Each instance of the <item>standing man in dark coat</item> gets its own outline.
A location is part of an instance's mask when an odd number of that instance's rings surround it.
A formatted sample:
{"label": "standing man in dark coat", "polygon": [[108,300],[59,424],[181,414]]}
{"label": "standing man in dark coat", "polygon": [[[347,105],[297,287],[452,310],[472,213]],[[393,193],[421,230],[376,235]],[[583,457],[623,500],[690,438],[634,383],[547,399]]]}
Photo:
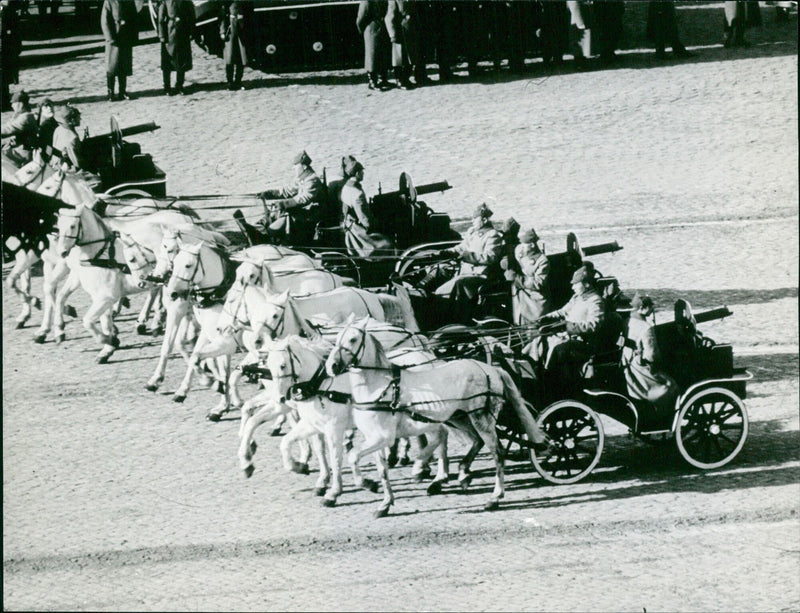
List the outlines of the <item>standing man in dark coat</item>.
{"label": "standing man in dark coat", "polygon": [[19,84],[19,61],[22,45],[19,16],[15,2],[3,0],[0,16],[2,31],[2,38],[0,42],[0,80],[2,84],[2,100],[0,100],[2,111],[11,111],[11,98],[9,84]]}
{"label": "standing man in dark coat", "polygon": [[541,7],[540,24],[540,40],[543,63],[548,64],[560,64],[569,45],[570,15],[566,1],[550,0],[544,0],[538,3]]}
{"label": "standing man in dark coat", "polygon": [[417,84],[421,85],[420,72],[424,75],[425,67],[424,63],[420,64],[420,52],[416,28],[416,12],[414,3],[407,0],[389,0],[385,21],[386,27],[391,43],[392,65],[397,86],[403,89],[409,89],[413,86],[409,79],[413,67],[416,76]]}
{"label": "standing man in dark coat", "polygon": [[248,28],[245,17],[246,2],[235,1],[223,8],[220,23],[220,35],[225,44],[223,56],[225,62],[226,78],[229,90],[236,90],[241,88],[243,69],[248,62],[247,42]]}
{"label": "standing man in dark coat", "polygon": [[594,16],[598,31],[600,60],[604,64],[614,63],[617,59],[616,51],[619,46],[623,31],[623,16],[625,9],[625,1],[615,0],[601,0],[593,3]]}
{"label": "standing man in dark coat", "polygon": [[[109,101],[115,100],[130,99],[126,91],[126,78],[132,74],[132,49],[138,37],[138,30],[136,21],[137,12],[134,0],[104,0],[101,12],[101,26],[105,40],[105,51],[107,82],[107,97]],[[115,78],[119,81],[119,97],[114,96]]]}
{"label": "standing man in dark coat", "polygon": [[364,36],[365,50],[365,69],[367,73],[369,89],[384,91],[390,87],[386,79],[389,41],[384,22],[388,8],[387,0],[362,0],[359,3],[356,24],[358,31]]}
{"label": "standing man in dark coat", "polygon": [[762,23],[760,13],[759,2],[751,1],[737,0],[739,1],[724,1],[725,28],[725,34],[724,47],[749,46],[749,43],[745,40],[744,35],[746,27],[755,26],[760,26]]}
{"label": "standing man in dark coat", "polygon": [[665,47],[668,42],[671,47],[673,55],[677,57],[693,57],[693,53],[688,52],[681,42],[678,33],[674,0],[650,1],[648,9],[646,32],[648,40],[653,40],[656,51],[656,57],[660,59],[666,59]]}
{"label": "standing man in dark coat", "polygon": [[[185,73],[192,69],[191,42],[195,18],[193,3],[189,0],[164,0],[159,7],[158,21],[159,29],[159,38],[161,42],[161,66],[163,78],[164,93],[168,95],[187,93],[183,89]],[[171,90],[171,71],[176,71],[175,89]]]}

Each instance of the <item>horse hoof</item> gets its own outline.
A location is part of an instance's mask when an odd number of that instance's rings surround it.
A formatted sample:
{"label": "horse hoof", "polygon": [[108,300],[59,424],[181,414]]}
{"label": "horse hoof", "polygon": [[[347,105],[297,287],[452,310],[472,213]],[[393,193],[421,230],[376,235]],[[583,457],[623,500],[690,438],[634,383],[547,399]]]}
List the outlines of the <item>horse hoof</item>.
{"label": "horse hoof", "polygon": [[366,478],[362,480],[361,488],[368,490],[373,493],[378,493],[379,489],[379,484],[375,481]]}
{"label": "horse hoof", "polygon": [[72,305],[68,305],[65,310],[65,314],[71,317],[75,318],[79,317],[76,310]]}
{"label": "horse hoof", "polygon": [[251,455],[254,455],[256,452],[258,448],[258,447],[255,441],[252,441],[250,445],[250,451]]}
{"label": "horse hoof", "polygon": [[19,330],[24,328],[27,322],[27,318],[23,320],[21,320],[16,322],[15,327],[15,329]]}
{"label": "horse hoof", "polygon": [[401,466],[407,466],[411,464],[411,459],[406,456],[401,458],[399,462]]}
{"label": "horse hoof", "polygon": [[120,341],[117,336],[113,336],[110,340],[110,344],[116,349],[120,347]]}
{"label": "horse hoof", "polygon": [[432,472],[429,466],[423,466],[423,468],[417,473],[412,476],[415,482],[419,483],[432,477]]}
{"label": "horse hoof", "polygon": [[148,333],[152,336],[159,336],[164,334],[164,330],[163,327],[159,326],[153,329]]}
{"label": "horse hoof", "polygon": [[427,495],[432,496],[441,494],[442,490],[442,481],[433,481],[427,488]]}
{"label": "horse hoof", "polygon": [[138,335],[143,335],[141,336],[147,335],[147,328],[145,324],[138,324],[136,330]]}
{"label": "horse hoof", "polygon": [[396,455],[390,454],[387,459],[387,463],[389,468],[394,468],[398,463],[399,458]]}
{"label": "horse hoof", "polygon": [[221,414],[219,413],[218,413],[211,412],[206,415],[206,420],[212,422],[219,422],[221,418]]}
{"label": "horse hoof", "polygon": [[458,485],[462,493],[466,493],[470,484],[472,480],[472,476],[467,476],[458,482]]}
{"label": "horse hoof", "polygon": [[276,437],[281,435],[281,427],[279,426],[274,428],[273,428],[270,433],[271,438],[272,437]]}
{"label": "horse hoof", "polygon": [[214,384],[214,390],[215,392],[220,394],[224,394],[225,391],[223,383],[219,381],[215,381]]}
{"label": "horse hoof", "polygon": [[331,508],[335,507],[336,503],[336,500],[334,499],[323,498],[322,502],[322,506],[324,507]]}
{"label": "horse hoof", "polygon": [[65,335],[64,333],[60,333],[55,336],[55,343],[59,345],[65,341]]}
{"label": "horse hoof", "polygon": [[310,470],[308,464],[302,464],[299,468],[299,474],[305,475],[309,475],[310,474]]}
{"label": "horse hoof", "polygon": [[245,478],[251,478],[254,472],[254,467],[255,466],[251,465],[244,469]]}
{"label": "horse hoof", "polygon": [[320,497],[324,496],[327,490],[328,489],[323,486],[319,486],[321,487],[315,487],[314,492],[316,496]]}
{"label": "horse hoof", "polygon": [[157,384],[152,383],[147,383],[145,386],[146,391],[155,392],[158,390],[159,385]]}
{"label": "horse hoof", "polygon": [[36,344],[44,344],[46,339],[46,334],[38,334],[33,339]]}
{"label": "horse hoof", "polygon": [[101,355],[96,358],[96,363],[99,364],[107,364],[109,359],[110,355]]}
{"label": "horse hoof", "polygon": [[38,310],[41,310],[42,306],[41,301],[38,297],[34,297],[32,302],[33,306]]}
{"label": "horse hoof", "polygon": [[176,394],[172,397],[173,402],[179,403],[183,403],[186,399],[186,395],[184,394]]}
{"label": "horse hoof", "polygon": [[499,500],[497,499],[491,499],[491,500],[487,502],[484,506],[484,510],[487,511],[494,511],[499,509]]}
{"label": "horse hoof", "polygon": [[123,297],[120,301],[121,306],[124,308],[130,308],[130,301],[128,297]]}
{"label": "horse hoof", "polygon": [[389,513],[389,508],[387,505],[386,507],[382,507],[377,510],[373,513],[374,518],[378,519],[381,518],[387,517]]}

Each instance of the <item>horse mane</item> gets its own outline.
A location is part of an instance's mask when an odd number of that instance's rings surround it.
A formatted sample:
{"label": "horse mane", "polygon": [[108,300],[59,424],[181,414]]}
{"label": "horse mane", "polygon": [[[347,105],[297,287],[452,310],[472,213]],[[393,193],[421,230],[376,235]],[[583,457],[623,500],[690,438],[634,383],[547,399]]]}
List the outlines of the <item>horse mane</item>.
{"label": "horse mane", "polygon": [[213,230],[209,230],[193,224],[186,223],[171,227],[182,240],[189,239],[193,242],[204,242],[209,244],[212,248],[226,246],[231,242],[222,234]]}
{"label": "horse mane", "polygon": [[171,207],[171,208],[192,218],[199,220],[200,216],[193,208],[186,204],[177,204],[179,205]]}
{"label": "horse mane", "polygon": [[282,351],[287,349],[300,348],[306,349],[312,352],[322,360],[325,360],[333,347],[331,343],[321,338],[309,339],[293,334],[281,339],[274,340],[272,345],[271,350],[276,351]]}

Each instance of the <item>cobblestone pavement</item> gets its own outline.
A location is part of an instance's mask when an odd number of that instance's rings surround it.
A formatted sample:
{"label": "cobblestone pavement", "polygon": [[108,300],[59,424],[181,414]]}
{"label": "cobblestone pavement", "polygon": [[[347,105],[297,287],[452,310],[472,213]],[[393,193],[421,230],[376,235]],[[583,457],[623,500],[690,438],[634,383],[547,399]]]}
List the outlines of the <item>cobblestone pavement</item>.
{"label": "cobblestone pavement", "polygon": [[[735,344],[736,363],[755,372],[747,399],[752,432],[740,456],[725,468],[701,474],[687,467],[672,448],[648,447],[627,437],[620,425],[607,421],[608,444],[598,469],[581,484],[548,486],[524,463],[509,464],[507,497],[496,514],[481,511],[491,488],[490,461],[481,455],[472,493],[428,497],[406,467],[392,470],[398,503],[385,521],[371,518],[379,498],[348,485],[336,509],[323,509],[312,492],[314,478],[282,471],[275,440],[260,432],[255,475],[246,481],[236,464],[236,420],[208,424],[203,415],[217,400],[209,390],[194,389],[183,406],[169,400],[184,370],[177,357],[159,394],[144,391],[161,340],[135,335],[133,308],[120,318],[122,346],[107,366],[93,363],[97,349],[78,321],[69,323],[67,343],[34,345],[30,328],[15,332],[16,299],[3,291],[3,591],[5,609],[92,610],[800,610],[798,360],[797,39],[736,51],[702,48],[696,62],[657,64],[648,54],[631,52],[617,70],[492,79],[386,94],[369,94],[356,72],[263,76],[248,72],[250,90],[224,91],[220,61],[195,53],[194,92],[183,98],[158,97],[157,47],[137,47],[131,89],[140,96],[131,102],[105,103],[101,54],[22,72],[23,84],[33,96],[75,101],[93,133],[104,131],[112,111],[126,126],[155,119],[161,130],[134,138],[167,172],[171,194],[250,193],[286,176],[292,152],[306,147],[320,170],[348,152],[365,161],[368,193],[392,188],[402,169],[421,182],[448,179],[455,189],[427,201],[458,218],[484,198],[502,219],[512,214],[524,225],[535,224],[551,250],[562,250],[565,232],[575,230],[584,245],[618,239],[624,251],[594,259],[599,269],[618,277],[625,291],[646,290],[656,298],[662,318],[680,294],[702,309],[728,304],[735,316],[702,327],[710,337]],[[227,220],[231,211],[209,210],[202,217]],[[80,291],[72,302],[84,313],[88,300]]]}

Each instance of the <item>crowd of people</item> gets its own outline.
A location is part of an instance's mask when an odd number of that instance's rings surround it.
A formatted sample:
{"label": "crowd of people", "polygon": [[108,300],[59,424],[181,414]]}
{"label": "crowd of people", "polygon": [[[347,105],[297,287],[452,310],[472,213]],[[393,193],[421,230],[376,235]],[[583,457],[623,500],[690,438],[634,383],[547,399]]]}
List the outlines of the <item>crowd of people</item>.
{"label": "crowd of people", "polygon": [[[427,66],[436,63],[439,83],[453,81],[455,65],[464,58],[470,76],[480,72],[479,57],[490,56],[496,70],[506,59],[511,72],[526,71],[525,57],[532,45],[537,48],[545,65],[560,65],[569,54],[578,70],[586,69],[587,59],[595,55],[606,65],[617,62],[626,3],[621,0],[558,0],[488,3],[486,8],[475,2],[443,0],[360,0],[354,27],[364,38],[364,69],[371,90],[408,89],[432,84]],[[133,48],[138,41],[139,21],[137,14],[142,4],[136,0],[101,0],[100,23],[105,43],[108,100],[130,99],[126,81],[133,73]],[[158,4],[156,28],[161,47],[161,65],[164,95],[185,94],[185,74],[192,69],[191,42],[195,33],[195,9],[191,0],[161,0]],[[218,26],[223,48],[225,79],[230,90],[242,89],[244,67],[255,64],[257,35],[252,2],[227,0],[219,3]],[[29,4],[23,0],[2,0],[2,106],[8,111],[10,98],[9,83],[19,83],[19,56],[21,52],[20,13]],[[674,0],[653,0],[648,3],[646,34],[660,59],[668,58],[667,47],[677,59],[692,56],[680,39]],[[761,23],[758,1],[724,1],[724,45],[728,47],[747,46],[744,29]],[[41,17],[58,13],[58,0],[38,2]],[[85,12],[89,2],[79,2],[75,9]]]}

